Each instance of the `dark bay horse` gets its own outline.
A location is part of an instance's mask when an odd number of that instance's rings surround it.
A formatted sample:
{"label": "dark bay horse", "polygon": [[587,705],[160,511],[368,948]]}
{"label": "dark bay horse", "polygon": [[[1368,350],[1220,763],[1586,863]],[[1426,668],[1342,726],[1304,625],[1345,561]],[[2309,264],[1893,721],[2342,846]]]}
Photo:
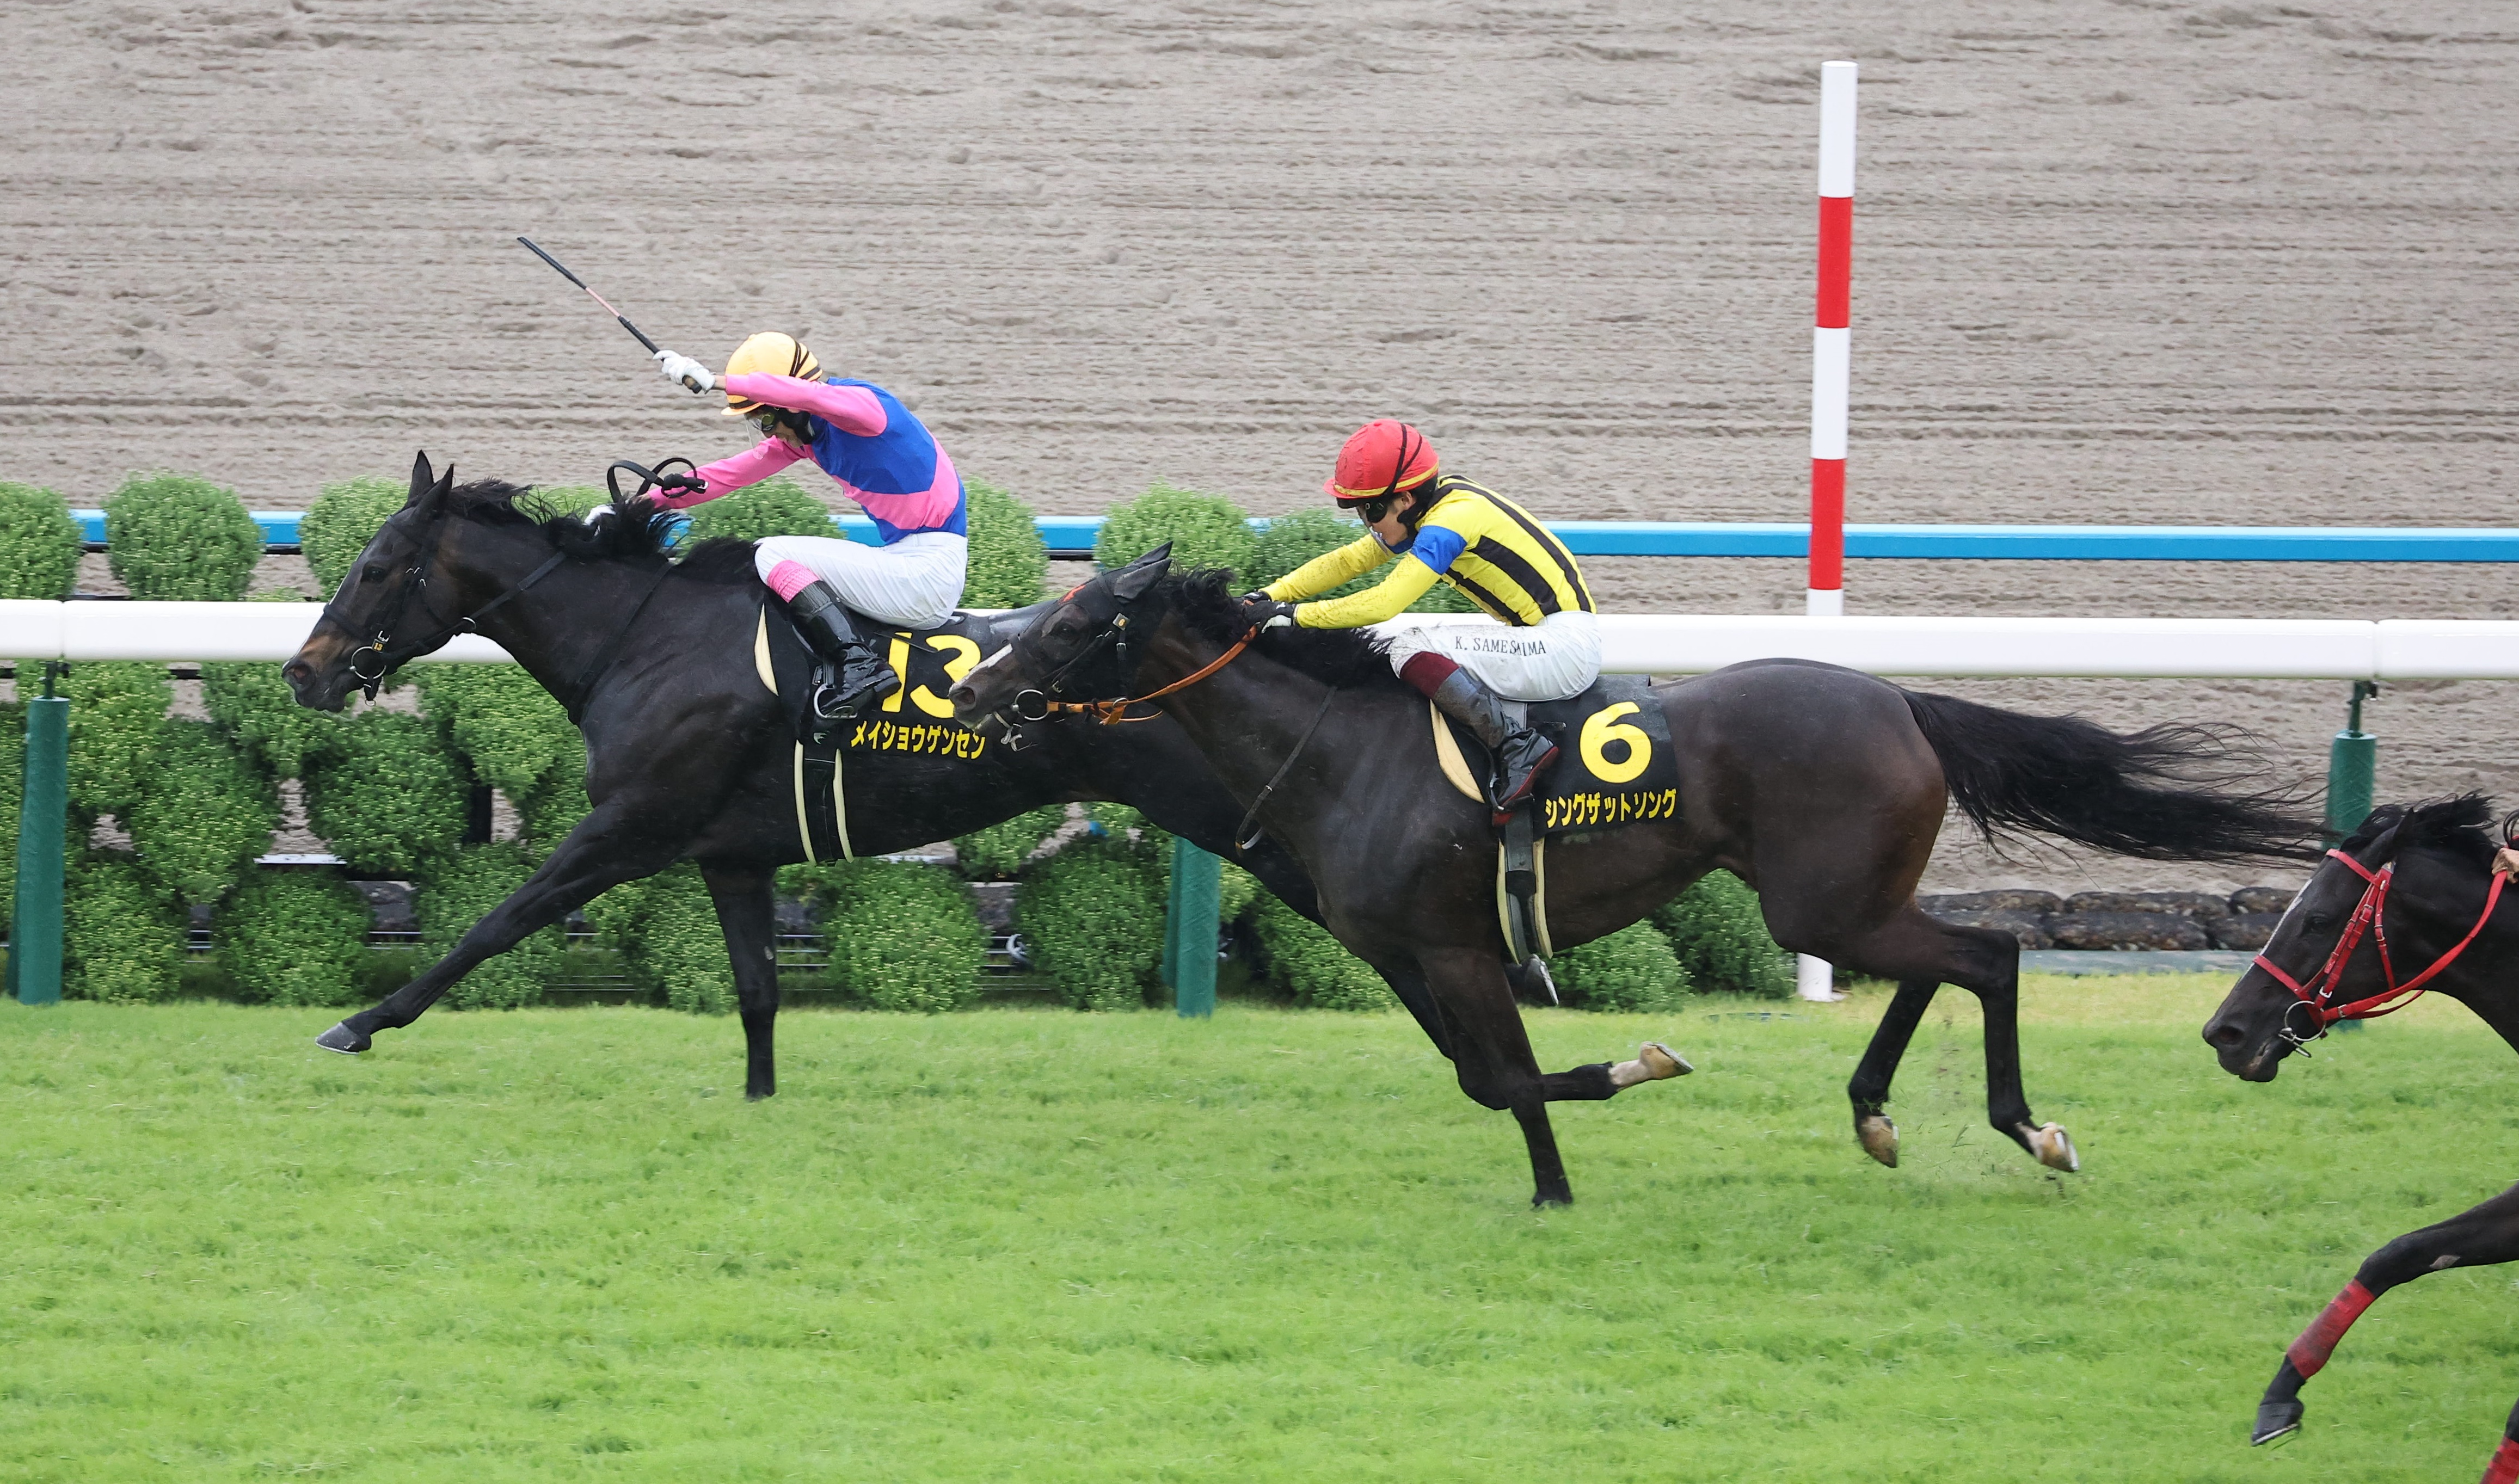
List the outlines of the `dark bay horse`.
{"label": "dark bay horse", "polygon": [[[2115,851],[2166,859],[2296,857],[2315,827],[2267,794],[2233,791],[2248,764],[2211,730],[2164,725],[2124,737],[2075,718],[2035,718],[1902,688],[1840,667],[1779,660],[1747,664],[1657,689],[1680,762],[1681,816],[1553,840],[1546,858],[1553,942],[1569,947],[1634,923],[1714,866],[1729,869],[1759,891],[1767,927],[1781,945],[1900,985],[1849,1087],[1857,1139],[1882,1163],[1894,1163],[1896,1130],[1883,1112],[1893,1070],[1939,983],[1955,982],[1977,994],[1983,1009],[1991,1123],[2052,1167],[2077,1166],[2069,1137],[2033,1117],[2021,1086],[2016,1035],[2017,941],[2008,933],[1943,924],[1917,908],[1913,895],[1951,799],[1982,829],[2037,831]],[[1624,1085],[1606,1064],[1544,1075],[1533,1058],[1505,970],[1494,892],[1497,854],[1486,814],[1439,773],[1424,698],[1398,682],[1369,633],[1284,629],[1260,635],[1231,663],[1153,703],[1177,720],[1271,838],[1291,850],[1316,887],[1326,926],[1389,981],[1455,1067],[1462,1091],[1486,1108],[1513,1112],[1526,1139],[1538,1202],[1571,1199],[1545,1111],[1548,1101],[1608,1098]],[[952,689],[962,719],[1040,715],[1048,701],[1144,696],[1213,666],[1248,632],[1222,573],[1171,575],[1164,550],[1083,585]],[[1081,722],[1034,725],[1044,735]]]}
{"label": "dark bay horse", "polygon": [[[434,475],[424,456],[416,464],[409,502],[374,537],[285,674],[302,705],[337,711],[352,688],[471,631],[497,641],[574,715],[587,741],[590,812],[516,892],[475,924],[447,955],[376,1006],[350,1016],[317,1039],[331,1051],[365,1052],[376,1031],[408,1026],[468,970],[621,883],[650,875],[685,857],[698,862],[727,938],[748,1049],[747,1097],[774,1093],[773,1031],[776,1010],[773,879],[777,866],[801,860],[791,737],[778,701],[759,682],[751,655],[766,589],[755,578],[749,542],[703,542],[677,564],[666,551],[678,515],[641,498],[618,501],[594,518],[538,520],[515,506],[521,487]],[[867,856],[964,834],[1051,802],[1106,799],[1135,806],[1154,823],[1213,851],[1228,851],[1240,809],[1178,728],[1171,725],[1068,731],[1018,751],[991,744],[975,760],[890,751],[847,753],[843,777],[855,852]],[[1289,855],[1271,846],[1243,862],[1296,910],[1316,914],[1311,887]],[[1025,621],[1018,613],[1000,624],[994,644]]]}
{"label": "dark bay horse", "polygon": [[[2255,965],[2239,979],[2202,1031],[2226,1070],[2252,1082],[2275,1080],[2281,1061],[2337,1020],[2387,1012],[2405,991],[2436,992],[2464,1004],[2515,1049],[2519,1040],[2519,908],[2502,899],[2519,894],[2497,888],[2497,846],[2508,847],[2518,815],[2494,826],[2492,807],[2479,795],[2381,807],[2332,852],[2297,897]],[[2297,1431],[2305,1414],[2299,1391],[2327,1362],[2342,1335],[2378,1295],[2432,1272],[2519,1260],[2519,1186],[2452,1218],[2402,1236],[2371,1252],[2347,1288],[2290,1347],[2261,1402],[2250,1441],[2264,1444]],[[2506,1484],[2519,1477],[2519,1408],[2514,1408],[2487,1479]]]}

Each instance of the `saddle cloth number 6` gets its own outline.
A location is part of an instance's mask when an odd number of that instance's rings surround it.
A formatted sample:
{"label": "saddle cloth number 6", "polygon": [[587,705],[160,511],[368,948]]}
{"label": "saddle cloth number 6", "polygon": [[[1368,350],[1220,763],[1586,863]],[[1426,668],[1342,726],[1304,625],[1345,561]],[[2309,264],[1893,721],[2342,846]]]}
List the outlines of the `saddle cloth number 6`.
{"label": "saddle cloth number 6", "polygon": [[[1634,702],[1618,702],[1589,716],[1582,725],[1579,736],[1579,755],[1589,771],[1604,783],[1615,785],[1629,782],[1647,770],[1651,761],[1651,737],[1642,729],[1619,720],[1641,711]],[[1613,741],[1625,744],[1626,758],[1613,764],[1606,755],[1606,746]]]}

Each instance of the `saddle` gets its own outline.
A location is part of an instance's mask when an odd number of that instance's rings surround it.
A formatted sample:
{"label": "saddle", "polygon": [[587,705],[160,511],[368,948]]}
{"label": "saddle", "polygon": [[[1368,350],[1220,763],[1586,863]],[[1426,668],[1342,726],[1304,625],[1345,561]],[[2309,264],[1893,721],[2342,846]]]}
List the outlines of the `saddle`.
{"label": "saddle", "polygon": [[800,842],[810,861],[855,858],[848,831],[845,754],[881,751],[934,758],[942,767],[977,763],[994,743],[953,720],[948,693],[954,682],[1008,639],[991,619],[958,613],[945,625],[917,631],[883,625],[851,610],[851,618],[903,678],[902,688],[853,718],[832,721],[817,715],[811,702],[825,662],[807,643],[778,605],[764,600],[756,626],[753,659],[757,677],[780,702],[794,744],[793,785]]}
{"label": "saddle", "polygon": [[[1560,758],[1536,786],[1532,798],[1498,828],[1496,897],[1508,963],[1518,990],[1558,999],[1544,961],[1553,954],[1545,904],[1545,848],[1552,835],[1608,830],[1648,820],[1678,817],[1678,769],[1665,716],[1641,677],[1602,677],[1575,698],[1535,704],[1508,703],[1527,722],[1560,742]],[[1465,797],[1484,805],[1486,795],[1480,783],[1493,764],[1484,747],[1429,702],[1434,746],[1443,774]]]}

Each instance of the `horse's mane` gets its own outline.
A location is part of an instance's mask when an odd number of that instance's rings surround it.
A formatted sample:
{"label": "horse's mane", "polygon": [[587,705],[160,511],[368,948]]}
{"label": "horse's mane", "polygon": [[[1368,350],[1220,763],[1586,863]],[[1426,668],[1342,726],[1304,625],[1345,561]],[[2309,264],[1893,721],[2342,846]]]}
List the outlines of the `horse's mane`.
{"label": "horse's mane", "polygon": [[2396,804],[2379,806],[2340,847],[2352,854],[2392,829],[2398,830],[2397,847],[2399,854],[2411,848],[2435,848],[2472,862],[2479,870],[2488,868],[2497,847],[2519,815],[2502,821],[2499,833],[2494,829],[2494,806],[2488,797],[2477,792],[2408,805]]}
{"label": "horse's mane", "polygon": [[751,542],[734,537],[706,540],[678,552],[671,540],[684,515],[641,495],[601,503],[583,513],[556,513],[537,507],[532,489],[500,480],[482,480],[455,487],[449,497],[453,513],[487,525],[536,528],[558,553],[582,560],[608,560],[642,565],[676,560],[676,575],[706,583],[732,585],[755,580]]}
{"label": "horse's mane", "polygon": [[[1387,660],[1387,641],[1367,630],[1317,630],[1291,628],[1266,631],[1254,643],[1252,651],[1307,677],[1339,688],[1397,688],[1399,684]],[[1246,629],[1231,573],[1219,568],[1168,575],[1157,588],[1192,633],[1227,644],[1240,637]]]}

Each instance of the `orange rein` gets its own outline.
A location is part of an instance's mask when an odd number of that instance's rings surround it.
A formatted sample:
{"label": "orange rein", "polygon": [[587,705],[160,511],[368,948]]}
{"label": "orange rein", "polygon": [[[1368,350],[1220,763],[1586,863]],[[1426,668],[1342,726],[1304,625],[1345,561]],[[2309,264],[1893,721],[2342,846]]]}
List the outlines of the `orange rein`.
{"label": "orange rein", "polygon": [[1260,631],[1256,625],[1215,660],[1192,674],[1146,695],[1119,700],[1077,702],[1051,701],[1043,704],[1044,718],[1064,714],[1096,716],[1102,725],[1152,720],[1161,716],[1160,712],[1139,716],[1125,716],[1127,708],[1156,700],[1182,690],[1205,679],[1237,658],[1255,639]]}

